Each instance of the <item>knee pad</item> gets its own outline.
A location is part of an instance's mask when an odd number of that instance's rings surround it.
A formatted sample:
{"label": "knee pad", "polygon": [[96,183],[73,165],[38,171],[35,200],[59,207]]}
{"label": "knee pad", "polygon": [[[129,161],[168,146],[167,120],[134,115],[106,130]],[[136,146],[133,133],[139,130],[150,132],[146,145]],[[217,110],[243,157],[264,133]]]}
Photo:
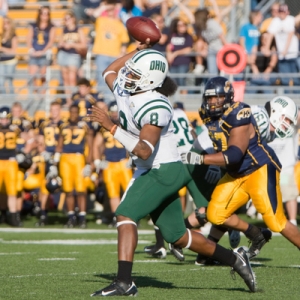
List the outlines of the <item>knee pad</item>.
{"label": "knee pad", "polygon": [[122,225],[129,224],[131,224],[137,226],[137,225],[134,221],[128,220],[123,220],[125,221],[121,221],[116,223],[116,227],[118,227]]}
{"label": "knee pad", "polygon": [[191,247],[192,241],[192,235],[190,229],[187,229],[188,235],[188,244],[183,248],[189,249],[190,245]]}

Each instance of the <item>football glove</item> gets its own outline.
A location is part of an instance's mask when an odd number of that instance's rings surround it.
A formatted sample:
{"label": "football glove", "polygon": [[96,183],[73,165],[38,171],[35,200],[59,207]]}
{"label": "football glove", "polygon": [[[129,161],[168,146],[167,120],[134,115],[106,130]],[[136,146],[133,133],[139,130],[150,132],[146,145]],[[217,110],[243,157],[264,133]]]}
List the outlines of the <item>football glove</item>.
{"label": "football glove", "polygon": [[216,166],[210,165],[205,175],[205,179],[208,183],[213,184],[217,183],[220,180],[221,176],[221,172],[220,167]]}
{"label": "football glove", "polygon": [[46,176],[46,180],[48,180],[54,178],[58,176],[58,171],[57,166],[53,165],[51,166],[50,166],[49,170]]}
{"label": "football glove", "polygon": [[44,150],[41,154],[41,155],[44,159],[45,162],[47,162],[51,160],[52,158],[52,153],[45,151]]}
{"label": "football glove", "polygon": [[195,215],[198,221],[200,226],[202,227],[208,222],[206,214],[206,212],[204,213],[199,213],[199,211],[197,207],[195,210]]}
{"label": "football glove", "polygon": [[190,164],[194,165],[198,164],[199,165],[203,164],[204,160],[204,156],[196,153],[194,152],[189,152],[185,153],[182,153],[181,155],[181,159],[184,164]]}
{"label": "football glove", "polygon": [[84,177],[90,177],[92,172],[92,169],[90,164],[86,164],[82,171]]}
{"label": "football glove", "polygon": [[108,166],[108,161],[104,160],[97,159],[94,161],[94,165],[97,173],[99,173],[100,170],[103,170],[107,168]]}
{"label": "football glove", "polygon": [[19,154],[16,154],[16,159],[18,163],[19,164],[24,162],[26,158],[25,154],[21,153],[17,153]]}

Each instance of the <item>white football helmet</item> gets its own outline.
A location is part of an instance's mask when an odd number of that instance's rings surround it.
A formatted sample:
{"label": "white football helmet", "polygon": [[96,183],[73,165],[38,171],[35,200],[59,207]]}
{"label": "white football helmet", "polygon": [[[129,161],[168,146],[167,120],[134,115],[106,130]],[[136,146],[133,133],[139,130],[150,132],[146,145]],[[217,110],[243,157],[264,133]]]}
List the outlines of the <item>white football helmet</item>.
{"label": "white football helmet", "polygon": [[292,135],[297,124],[298,109],[295,103],[291,98],[284,96],[278,96],[269,101],[266,103],[265,107],[269,115],[271,124],[275,129],[275,133],[277,137],[283,139]]}
{"label": "white football helmet", "polygon": [[125,62],[125,66],[119,70],[118,77],[117,81],[119,86],[123,89],[130,93],[136,93],[140,92],[154,89],[158,87],[161,87],[167,75],[168,71],[168,63],[166,59],[163,54],[155,50],[150,49],[146,49],[137,52],[133,57]]}

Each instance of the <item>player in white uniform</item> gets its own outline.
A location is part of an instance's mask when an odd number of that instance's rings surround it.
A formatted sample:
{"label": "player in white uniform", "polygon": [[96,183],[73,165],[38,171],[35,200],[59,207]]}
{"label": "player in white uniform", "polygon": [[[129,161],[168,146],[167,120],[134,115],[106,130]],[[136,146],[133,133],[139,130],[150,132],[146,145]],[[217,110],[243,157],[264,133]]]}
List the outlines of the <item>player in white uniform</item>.
{"label": "player in white uniform", "polygon": [[[118,235],[118,269],[117,278],[107,287],[92,294],[94,296],[136,295],[137,289],[131,277],[134,253],[137,243],[137,229],[136,225],[139,220],[149,214],[154,222],[161,230],[166,241],[207,255],[219,259],[225,264],[232,266],[244,280],[250,290],[254,292],[256,288],[255,279],[245,251],[241,248],[235,251],[231,251],[213,243],[197,233],[186,229],[183,219],[180,201],[176,192],[190,181],[190,176],[180,160],[177,148],[177,143],[173,131],[172,121],[173,109],[167,97],[176,91],[176,86],[172,80],[166,76],[168,71],[168,63],[162,54],[154,50],[145,49],[143,50],[136,50],[114,61],[104,72],[104,78],[108,86],[114,93],[118,106],[121,126],[114,125],[105,112],[97,107],[92,107],[91,121],[97,121],[117,139],[131,153],[133,161],[137,168],[116,212]],[[143,48],[149,46],[144,43]]]}

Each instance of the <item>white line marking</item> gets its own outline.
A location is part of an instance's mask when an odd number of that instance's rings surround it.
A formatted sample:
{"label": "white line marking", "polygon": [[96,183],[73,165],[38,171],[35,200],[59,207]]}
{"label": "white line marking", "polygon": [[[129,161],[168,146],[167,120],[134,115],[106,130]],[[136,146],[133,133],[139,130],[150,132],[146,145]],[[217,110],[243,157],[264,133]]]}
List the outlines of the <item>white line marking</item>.
{"label": "white line marking", "polygon": [[[47,245],[84,245],[82,246],[89,245],[115,245],[117,244],[117,240],[106,240],[100,239],[90,240],[82,239],[58,240],[60,239],[52,240],[16,240],[6,241],[2,239],[0,239],[0,244],[37,244],[42,245],[40,244]],[[152,242],[148,240],[139,240],[139,244],[148,244]]]}
{"label": "white line marking", "polygon": [[0,253],[0,255],[25,255],[30,254],[34,254],[37,252],[31,253],[33,252],[8,252],[6,253]]}
{"label": "white line marking", "polygon": [[164,259],[160,259],[162,260],[134,260],[134,263],[160,263],[164,262],[165,264],[166,260]]}
{"label": "white line marking", "polygon": [[[117,230],[115,229],[69,229],[49,228],[0,228],[0,232],[24,233],[55,233],[76,234],[113,234],[113,233],[117,234]],[[147,235],[149,234],[153,235],[154,234],[154,230],[138,230],[138,233],[141,234]]]}
{"label": "white line marking", "polygon": [[75,258],[40,258],[36,260],[43,261],[73,261],[77,259]]}

